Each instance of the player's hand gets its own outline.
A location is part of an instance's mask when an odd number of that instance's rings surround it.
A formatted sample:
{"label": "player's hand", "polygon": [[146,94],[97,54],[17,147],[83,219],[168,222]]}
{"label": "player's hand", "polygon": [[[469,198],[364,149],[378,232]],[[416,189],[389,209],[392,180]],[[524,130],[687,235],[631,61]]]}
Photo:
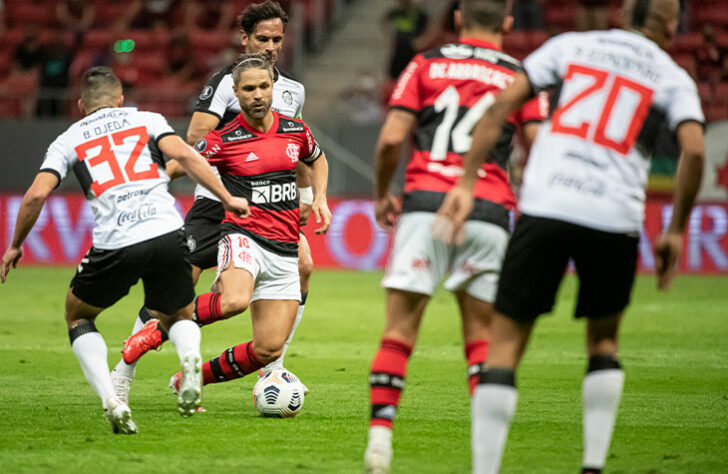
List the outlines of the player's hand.
{"label": "player's hand", "polygon": [[234,214],[240,218],[246,218],[250,216],[250,210],[248,202],[246,198],[234,197],[223,203],[225,210]]}
{"label": "player's hand", "polygon": [[326,234],[331,224],[332,215],[330,211],[325,197],[321,197],[319,198],[315,198],[311,206],[317,224],[322,224],[319,228],[315,230],[315,234]]}
{"label": "player's hand", "polygon": [[375,215],[377,222],[381,228],[390,231],[394,231],[398,218],[401,213],[401,205],[398,199],[390,193],[387,193],[384,197],[375,199],[374,204]]}
{"label": "player's hand", "polygon": [[3,256],[0,265],[0,281],[4,284],[6,280],[11,267],[16,268],[19,261],[23,257],[23,252],[22,247],[18,248],[14,247],[9,247]]}
{"label": "player's hand", "polygon": [[300,206],[300,224],[301,226],[305,226],[308,222],[310,214],[312,210],[312,206],[311,204],[301,203]]}
{"label": "player's hand", "polygon": [[432,227],[433,236],[437,239],[441,240],[447,244],[454,243],[458,245],[462,244],[465,239],[465,224],[468,217],[473,208],[474,202],[473,192],[465,186],[458,184],[447,193],[443,203],[437,213],[433,222]]}
{"label": "player's hand", "polygon": [[683,246],[683,235],[680,233],[667,231],[660,235],[655,246],[657,280],[658,289],[663,290],[669,289],[671,283],[677,271],[677,262]]}

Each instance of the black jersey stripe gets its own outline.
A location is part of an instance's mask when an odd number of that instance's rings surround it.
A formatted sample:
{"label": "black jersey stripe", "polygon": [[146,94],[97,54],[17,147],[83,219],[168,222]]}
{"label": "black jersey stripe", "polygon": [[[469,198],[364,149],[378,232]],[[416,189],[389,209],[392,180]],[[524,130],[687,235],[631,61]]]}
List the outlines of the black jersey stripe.
{"label": "black jersey stripe", "polygon": [[[510,212],[503,206],[497,203],[490,201],[476,198],[473,209],[469,215],[467,220],[472,220],[486,222],[494,224],[509,232]],[[439,209],[445,197],[445,193],[430,191],[412,191],[405,194],[403,199],[402,208],[402,212],[427,212],[436,213]]]}
{"label": "black jersey stripe", "polygon": [[221,225],[221,235],[223,236],[236,233],[241,233],[251,238],[262,247],[270,251],[283,256],[296,257],[298,254],[298,242],[293,243],[289,242],[284,242],[266,238],[253,232],[229,222],[226,222]]}

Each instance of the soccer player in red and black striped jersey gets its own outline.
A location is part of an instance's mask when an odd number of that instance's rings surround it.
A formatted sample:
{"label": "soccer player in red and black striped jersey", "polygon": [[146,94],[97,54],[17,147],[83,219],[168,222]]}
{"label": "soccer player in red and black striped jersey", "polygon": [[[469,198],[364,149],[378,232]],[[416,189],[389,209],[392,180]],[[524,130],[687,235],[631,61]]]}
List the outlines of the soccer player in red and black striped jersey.
{"label": "soccer player in red and black striped jersey", "polygon": [[[474,377],[487,354],[490,316],[509,233],[509,212],[515,207],[515,198],[508,181],[507,163],[516,129],[521,128],[528,146],[547,112],[548,104],[544,97],[534,99],[513,115],[500,132],[499,147],[493,151],[493,161],[480,168],[476,194],[477,204],[467,223],[465,242],[460,245],[447,245],[434,239],[430,230],[435,221],[435,213],[449,190],[463,171],[463,156],[470,148],[472,128],[502,89],[507,87],[521,68],[520,63],[500,50],[503,34],[509,30],[513,20],[507,13],[506,1],[471,1],[463,1],[455,19],[462,26],[460,42],[442,46],[415,57],[403,72],[390,100],[390,109],[379,138],[376,155],[376,187],[375,214],[382,228],[396,229],[393,250],[382,285],[387,289],[387,321],[380,348],[371,365],[371,421],[365,463],[368,472],[388,472],[390,463],[392,426],[405,380],[407,363],[417,336],[422,314],[436,286],[449,273],[444,286],[455,293],[460,309],[471,391],[477,381]],[[413,153],[407,168],[402,206],[389,190],[402,145],[413,131]]]}
{"label": "soccer player in red and black striped jersey", "polygon": [[[194,146],[220,172],[222,181],[232,195],[247,198],[250,204],[251,217],[242,220],[229,212],[225,214],[218,251],[218,270],[212,292],[199,295],[195,301],[195,320],[202,325],[239,314],[250,307],[253,330],[253,340],[225,350],[221,355],[203,364],[203,383],[208,384],[235,379],[254,372],[279,357],[293,325],[301,295],[298,271],[298,246],[300,226],[300,215],[295,169],[299,160],[311,167],[315,190],[312,211],[316,221],[322,225],[314,232],[321,234],[328,230],[331,218],[326,199],[328,163],[307,125],[300,120],[281,115],[271,109],[274,76],[272,66],[264,54],[243,55],[232,73],[235,94],[240,102],[241,114],[220,130],[211,131]],[[179,373],[172,377],[171,385],[176,388]]]}

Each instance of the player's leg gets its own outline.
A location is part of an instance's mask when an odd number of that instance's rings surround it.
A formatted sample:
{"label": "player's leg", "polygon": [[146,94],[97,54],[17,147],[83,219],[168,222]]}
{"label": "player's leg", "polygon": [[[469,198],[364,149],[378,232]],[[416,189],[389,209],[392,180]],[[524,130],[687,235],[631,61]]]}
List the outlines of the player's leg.
{"label": "player's leg", "polygon": [[[224,216],[224,211],[220,203],[206,198],[196,200],[185,219],[186,242],[189,252],[189,260],[192,266],[192,281],[196,285],[203,270],[217,266],[217,257],[220,232],[220,222]],[[128,398],[129,385],[135,374],[136,362],[143,355],[150,350],[159,348],[168,338],[166,333],[146,307],[142,306],[133,328],[131,336],[126,340],[122,352],[123,358],[114,369],[112,376],[119,391],[119,396],[123,394]]]}
{"label": "player's leg", "polygon": [[86,255],[71,283],[65,302],[65,314],[71,345],[85,376],[101,400],[114,433],[132,434],[138,431],[131,417],[131,412],[127,404],[116,396],[109,372],[107,357],[107,347],[103,338],[96,328],[94,322],[96,317],[103,309],[112,305],[129,292],[129,288],[137,281],[138,276],[125,262],[126,250],[109,251],[92,249]]}
{"label": "player's leg", "polygon": [[180,230],[161,236],[148,242],[134,257],[139,264],[145,263],[148,267],[142,275],[145,294],[145,305],[159,320],[162,327],[167,331],[170,340],[176,347],[182,370],[181,385],[178,400],[178,410],[183,417],[192,415],[201,402],[201,381],[200,328],[193,320],[193,302],[195,294],[191,268],[187,258],[188,251],[184,232]]}
{"label": "player's leg", "polygon": [[490,325],[493,309],[493,303],[484,301],[469,295],[464,291],[455,292],[460,311],[462,322],[462,329],[467,365],[467,372],[469,393],[472,396],[478,384],[481,370],[487,357],[490,337]]}
{"label": "player's leg", "polygon": [[508,246],[502,269],[490,328],[491,336],[485,369],[480,373],[479,382],[472,400],[472,429],[473,473],[498,473],[511,420],[515,411],[517,396],[515,373],[528,341],[533,323],[538,315],[550,311],[569,259],[569,243],[562,225],[557,221],[522,215],[519,219]]}
{"label": "player's leg", "polygon": [[392,454],[392,438],[393,424],[405,383],[408,361],[417,338],[422,316],[430,296],[396,289],[388,289],[386,300],[386,323],[379,348],[372,362],[369,376],[370,390],[371,413],[368,444],[365,453],[365,467],[368,472],[388,472]]}
{"label": "player's leg", "polygon": [[445,287],[454,292],[458,303],[462,320],[462,328],[468,372],[469,389],[471,397],[478,383],[480,371],[488,353],[489,336],[489,326],[498,284],[500,272],[508,243],[508,233],[505,228],[493,223],[473,220],[466,223],[464,243],[455,247],[451,272],[445,283]]}
{"label": "player's leg", "polygon": [[[301,232],[300,236],[298,254],[298,271],[300,282],[301,299],[298,306],[295,320],[289,336],[286,341],[282,350],[281,356],[266,366],[261,370],[266,371],[283,368],[283,360],[286,352],[302,319],[309,291],[309,282],[314,266],[309,245],[305,236]],[[305,392],[309,391],[306,387]]]}
{"label": "player's leg", "polygon": [[393,422],[404,386],[408,360],[417,337],[423,311],[433,291],[449,267],[450,249],[441,242],[433,239],[429,230],[434,217],[432,213],[414,212],[402,215],[397,225],[393,248],[382,285],[387,288],[386,305],[386,324],[379,348],[371,364],[370,383],[371,414],[368,444],[365,453],[365,469],[370,472],[388,472],[392,455],[392,434]]}
{"label": "player's leg", "polygon": [[598,319],[590,319],[587,323],[586,334],[589,363],[582,387],[583,413],[583,437],[584,449],[582,466],[584,474],[601,474],[608,453],[624,382],[624,374],[617,356],[617,336],[621,313]]}
{"label": "player's leg", "polygon": [[601,473],[607,456],[624,382],[624,375],[617,355],[617,334],[622,313],[629,303],[638,257],[638,237],[581,228],[578,242],[574,246],[574,261],[580,284],[576,313],[577,317],[587,316],[586,343],[589,360],[582,388],[583,411],[583,473]]}

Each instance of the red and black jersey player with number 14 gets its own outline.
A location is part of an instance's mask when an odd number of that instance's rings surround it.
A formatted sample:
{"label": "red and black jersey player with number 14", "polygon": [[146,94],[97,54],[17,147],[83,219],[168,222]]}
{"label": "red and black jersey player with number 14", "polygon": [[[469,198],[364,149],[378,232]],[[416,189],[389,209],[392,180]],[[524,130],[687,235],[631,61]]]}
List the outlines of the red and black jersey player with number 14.
{"label": "red and black jersey player with number 14", "polygon": [[[218,269],[212,292],[200,295],[196,301],[195,318],[203,325],[241,313],[250,307],[254,340],[225,350],[221,355],[203,364],[203,380],[205,384],[227,381],[252,373],[279,357],[293,325],[301,293],[298,274],[299,204],[294,170],[299,160],[312,168],[315,193],[312,209],[318,227],[316,234],[326,233],[332,220],[326,198],[328,167],[326,159],[305,123],[300,120],[283,116],[272,110],[273,70],[266,57],[260,53],[243,56],[232,72],[234,93],[240,101],[241,113],[222,129],[210,132],[194,146],[220,173],[223,184],[233,196],[246,197],[250,204],[251,216],[242,220],[230,212],[224,216],[218,252]],[[172,387],[176,388],[178,373],[171,380]]]}

